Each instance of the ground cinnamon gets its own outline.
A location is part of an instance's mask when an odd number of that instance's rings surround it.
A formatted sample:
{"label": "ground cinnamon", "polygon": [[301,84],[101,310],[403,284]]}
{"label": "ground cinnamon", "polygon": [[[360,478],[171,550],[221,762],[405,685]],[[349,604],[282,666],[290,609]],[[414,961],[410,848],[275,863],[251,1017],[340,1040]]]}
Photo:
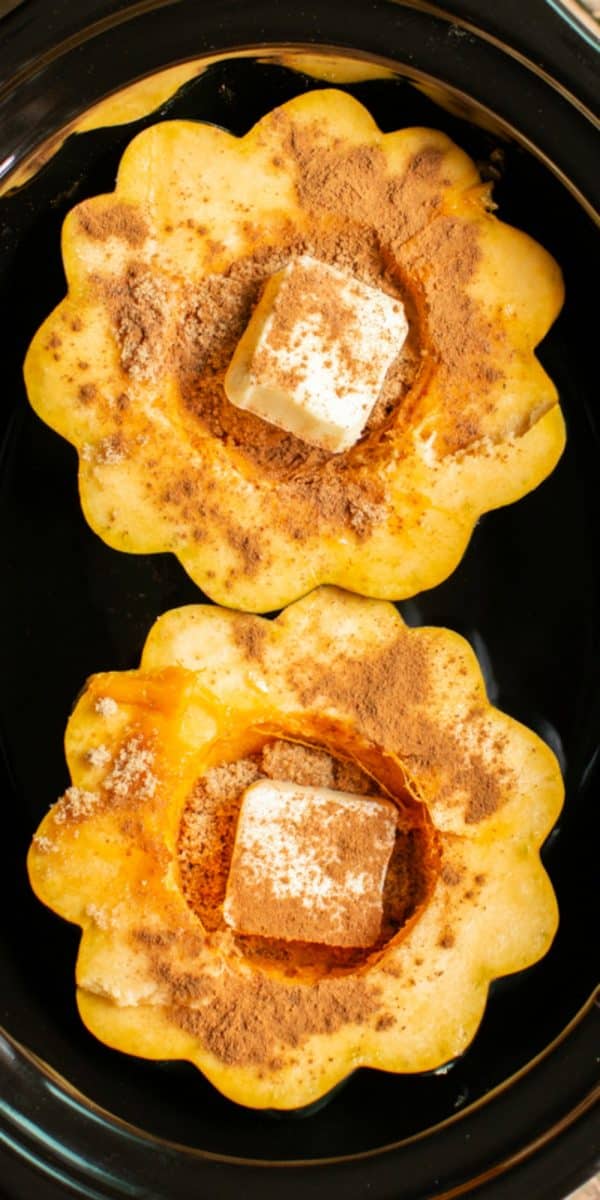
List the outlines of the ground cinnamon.
{"label": "ground cinnamon", "polygon": [[399,757],[417,786],[424,773],[436,780],[436,802],[441,803],[458,793],[466,796],[464,814],[467,824],[476,824],[497,810],[506,784],[506,769],[502,764],[502,747],[469,746],[461,736],[460,725],[448,726],[439,715],[430,715],[429,704],[433,697],[426,647],[406,629],[392,642],[365,655],[353,656],[342,651],[332,656],[326,670],[312,658],[295,659],[288,664],[288,678],[305,708],[336,708],[355,721],[360,730],[377,744],[390,749]]}
{"label": "ground cinnamon", "polygon": [[251,1065],[276,1070],[283,1062],[278,1052],[283,1047],[289,1062],[289,1050],[298,1047],[311,1035],[334,1032],[347,1024],[363,1025],[377,1014],[389,1016],[381,1013],[378,989],[361,978],[350,977],[319,981],[309,988],[286,983],[261,975],[244,976],[227,969],[217,978],[209,976],[194,977],[192,983],[195,1007],[181,1002],[189,999],[189,984],[172,972],[164,972],[157,963],[158,972],[162,982],[166,978],[173,992],[174,1000],[168,1014],[176,1024],[199,1039],[222,1062],[239,1065]]}
{"label": "ground cinnamon", "polygon": [[106,208],[100,209],[97,205],[81,204],[77,211],[79,224],[86,235],[94,240],[103,241],[114,236],[124,241],[131,247],[136,249],[142,246],[149,232],[147,224],[136,205],[122,201],[110,203]]}
{"label": "ground cinnamon", "polygon": [[[381,149],[324,140],[317,126],[297,129],[283,110],[274,117],[281,139],[280,161],[294,172],[297,194],[308,220],[302,233],[283,219],[274,243],[261,246],[261,230],[246,224],[248,253],[193,287],[167,279],[133,256],[123,277],[91,281],[108,308],[125,374],[154,383],[169,373],[177,379],[188,429],[210,434],[233,451],[232,460],[256,488],[277,488],[280,520],[290,538],[301,541],[316,532],[346,529],[359,541],[388,515],[382,468],[386,463],[388,429],[410,440],[424,392],[420,385],[434,362],[442,372],[444,410],[435,414],[440,452],[461,450],[480,439],[488,392],[499,376],[490,364],[495,332],[469,297],[467,286],[480,261],[476,225],[442,213],[443,155],[432,145],[415,155],[403,175],[391,175]],[[389,373],[361,440],[339,456],[315,448],[228,403],[223,386],[224,374],[266,279],[297,254],[310,254],[402,299],[410,320],[410,334]],[[218,504],[211,510],[200,469],[190,472],[184,461],[158,501],[200,541],[207,521],[219,520]],[[95,239],[119,236],[134,250],[143,244],[145,218],[135,207],[120,203],[102,213],[83,208],[80,219],[87,234]],[[225,521],[225,534],[244,574],[253,575],[264,560],[267,543],[258,529],[251,535]],[[206,229],[195,227],[188,231],[206,240]]]}

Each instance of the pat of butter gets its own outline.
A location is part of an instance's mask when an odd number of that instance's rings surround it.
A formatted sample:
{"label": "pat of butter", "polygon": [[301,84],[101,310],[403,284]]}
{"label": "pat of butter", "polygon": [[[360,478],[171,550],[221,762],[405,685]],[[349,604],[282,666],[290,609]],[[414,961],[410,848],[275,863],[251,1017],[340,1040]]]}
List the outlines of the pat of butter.
{"label": "pat of butter", "polygon": [[370,946],[378,939],[382,923],[384,881],[396,834],[397,814],[394,804],[382,798],[367,798],[350,793],[265,779],[248,786],[242,800],[223,911],[225,922],[239,933],[341,946]]}
{"label": "pat of butter", "polygon": [[302,254],[269,279],[247,327],[235,351],[225,378],[225,391],[230,402],[295,435],[307,442],[335,453],[349,449],[360,436],[379,395],[388,369],[401,350],[409,328],[401,301],[310,256]]}

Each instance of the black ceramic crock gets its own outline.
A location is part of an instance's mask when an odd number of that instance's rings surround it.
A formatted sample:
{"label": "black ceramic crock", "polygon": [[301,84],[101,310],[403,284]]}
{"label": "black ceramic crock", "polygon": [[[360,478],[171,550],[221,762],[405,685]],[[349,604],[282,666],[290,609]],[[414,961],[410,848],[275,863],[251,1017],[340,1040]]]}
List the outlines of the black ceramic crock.
{"label": "black ceramic crock", "polygon": [[[216,54],[222,57],[153,113],[130,124],[73,135],[23,186],[0,196],[0,275],[2,347],[0,519],[4,567],[0,592],[2,880],[0,1195],[47,1200],[73,1195],[99,1200],[345,1197],[349,1200],[439,1200],[468,1195],[493,1200],[558,1200],[593,1171],[600,1133],[594,1099],[600,1050],[597,996],[599,732],[600,718],[598,523],[598,257],[593,211],[598,205],[596,98],[598,55],[592,31],[566,15],[559,0],[455,0],[447,7],[401,0],[140,0],[130,5],[111,0],[29,0],[0,8],[0,176],[8,183],[23,161],[100,98],[171,64]],[[565,768],[568,802],[544,854],[561,906],[561,926],[552,950],[538,967],[494,985],[482,1027],[469,1051],[443,1073],[408,1078],[361,1070],[318,1113],[274,1118],[229,1104],[188,1065],[149,1063],[113,1053],[88,1035],[75,1014],[72,977],[78,934],[43,909],[29,892],[23,863],[28,842],[44,810],[66,784],[60,739],[70,707],[85,677],[93,671],[134,666],[152,619],[166,608],[198,599],[198,593],[172,558],[115,555],[86,528],[77,502],[74,452],[29,413],[20,377],[28,339],[64,289],[59,250],[60,221],[76,200],[112,187],[119,156],[133,134],[152,120],[175,116],[210,120],[241,134],[270,107],[319,82],[290,67],[289,55],[301,50],[364,59],[390,67],[394,76],[349,85],[384,128],[426,124],[445,130],[495,176],[500,215],[532,233],[553,252],[565,271],[568,303],[539,354],[560,390],[568,425],[568,448],[552,478],[528,498],[481,521],[462,564],[448,582],[401,607],[409,622],[446,624],[468,636],[480,658],[493,702],[538,730],[556,750]]]}

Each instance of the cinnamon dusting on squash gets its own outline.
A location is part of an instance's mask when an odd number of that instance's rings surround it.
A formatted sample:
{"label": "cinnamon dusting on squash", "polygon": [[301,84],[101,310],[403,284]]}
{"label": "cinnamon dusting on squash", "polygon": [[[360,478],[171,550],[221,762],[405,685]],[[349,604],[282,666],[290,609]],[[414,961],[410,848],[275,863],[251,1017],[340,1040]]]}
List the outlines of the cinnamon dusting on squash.
{"label": "cinnamon dusting on squash", "polygon": [[[540,957],[556,929],[556,904],[536,851],[560,809],[562,790],[558,766],[539,739],[489,706],[475,661],[449,631],[406,630],[391,605],[363,601],[332,588],[314,592],[283,615],[271,637],[268,623],[196,606],[163,617],[145,652],[145,670],[96,676],[78,703],[66,739],[74,789],[43,821],[27,860],[33,886],[40,898],[84,929],[78,972],[80,1011],[98,1037],[131,1053],[189,1058],[225,1092],[243,1103],[292,1106],[313,1100],[358,1063],[394,1070],[429,1070],[464,1050],[483,1012],[487,980],[521,969]],[[385,879],[381,940],[372,947],[340,947],[241,934],[223,925],[222,912],[240,798],[251,780],[283,776],[364,796],[363,804],[382,799],[397,806],[397,836]],[[475,809],[495,810],[494,779],[507,802],[502,824],[511,836],[499,837],[496,821],[470,828]],[[269,695],[263,695],[247,666],[257,653]],[[111,760],[94,767],[94,750],[107,746]],[[448,994],[465,997],[465,1006],[448,1006]],[[404,748],[413,746],[416,758],[404,768]],[[374,733],[379,727],[391,740],[387,747]],[[366,666],[362,687],[357,673],[359,661]],[[306,687],[308,709],[297,692]],[[492,780],[489,794],[479,772]],[[198,666],[210,645],[206,669]],[[247,632],[264,627],[263,639]],[[370,704],[364,686],[376,689]],[[437,743],[430,727],[441,725]]]}
{"label": "cinnamon dusting on squash", "polygon": [[[384,153],[376,147],[323,146],[316,127],[299,130],[280,112],[285,148],[296,167],[298,197],[310,219],[305,233],[283,227],[276,246],[259,247],[180,295],[133,259],[122,279],[96,279],[95,285],[108,306],[125,374],[156,380],[168,372],[178,380],[184,412],[248,463],[257,486],[276,485],[286,502],[280,513],[291,537],[302,540],[318,527],[336,530],[347,526],[358,539],[368,537],[373,527],[385,517],[385,489],[374,466],[383,448],[376,437],[391,424],[403,426],[408,416],[401,407],[423,372],[428,346],[459,375],[457,390],[463,410],[468,404],[469,388],[459,381],[478,382],[477,398],[498,376],[484,368],[491,335],[464,290],[478,262],[477,232],[470,224],[437,218],[429,235],[424,227],[439,212],[442,153],[432,148],[418,152],[403,177],[390,176]],[[294,256],[308,253],[404,300],[411,321],[407,343],[388,371],[384,386],[357,447],[337,456],[319,449],[228,403],[223,384],[225,372],[266,279]],[[264,557],[261,538],[222,522],[228,544],[239,553],[239,571],[252,578]],[[202,475],[187,472],[186,481],[192,492],[181,506],[176,478],[163,497],[170,510],[179,505],[185,521],[194,508],[198,523],[207,511]],[[402,265],[400,252],[405,241],[424,229],[426,248]],[[460,445],[480,436],[475,417],[460,417]],[[429,245],[429,254],[424,301],[419,273]]]}
{"label": "cinnamon dusting on squash", "polygon": [[[25,368],[33,408],[78,446],[91,444],[90,464],[80,475],[84,507],[92,526],[112,545],[129,551],[149,545],[176,553],[194,580],[225,604],[264,611],[282,605],[314,583],[330,580],[373,595],[401,598],[438,583],[455,567],[478,515],[531,490],[554,467],[565,437],[554,388],[533,354],[561,305],[560,270],[540,246],[492,216],[489,191],[472,162],[441,134],[426,129],[381,133],[362,106],[345,93],[330,89],[301,96],[266,116],[241,140],[206,126],[167,122],[142,132],[126,151],[115,194],[86,201],[70,215],[65,228],[65,258],[72,290],[32,343]],[[342,455],[320,451],[227,402],[222,379],[267,278],[299,254],[308,254],[403,301],[411,331],[390,369],[362,437]],[[119,432],[125,435],[123,462],[101,461],[92,447]],[[247,156],[257,172],[249,171],[247,195],[240,195],[238,163]],[[132,208],[150,235],[131,223]],[[95,382],[96,395],[78,390]]]}
{"label": "cinnamon dusting on squash", "polygon": [[89,202],[78,206],[78,219],[83,232],[93,240],[104,241],[112,236],[122,239],[133,248],[140,248],[148,236],[149,230],[136,204],[119,201],[102,208]]}
{"label": "cinnamon dusting on squash", "polygon": [[393,642],[365,656],[355,657],[341,652],[325,670],[312,659],[294,660],[288,667],[289,682],[298,690],[303,706],[334,707],[354,717],[360,729],[377,744],[393,749],[416,783],[424,769],[445,779],[437,789],[437,801],[442,802],[456,793],[465,794],[465,819],[468,824],[476,824],[493,814],[500,804],[508,782],[507,771],[499,748],[469,747],[461,736],[460,725],[452,728],[428,715],[427,704],[432,688],[426,647],[406,629]]}
{"label": "cinnamon dusting on squash", "polygon": [[267,633],[266,625],[250,618],[246,621],[240,613],[240,619],[234,624],[232,632],[233,638],[236,645],[249,660],[261,661]]}
{"label": "cinnamon dusting on squash", "polygon": [[[221,1062],[240,1065],[253,1064],[275,1071],[283,1064],[277,1051],[280,1046],[286,1049],[300,1047],[311,1035],[329,1033],[349,1024],[365,1025],[374,1015],[381,1017],[378,987],[360,978],[350,977],[319,980],[309,988],[288,984],[257,974],[249,979],[227,970],[221,977],[195,977],[191,980],[168,974],[167,979],[178,998],[169,1011],[177,1025],[200,1039]],[[186,984],[191,986],[191,995],[197,1003],[193,1008],[181,1002],[191,999]]]}

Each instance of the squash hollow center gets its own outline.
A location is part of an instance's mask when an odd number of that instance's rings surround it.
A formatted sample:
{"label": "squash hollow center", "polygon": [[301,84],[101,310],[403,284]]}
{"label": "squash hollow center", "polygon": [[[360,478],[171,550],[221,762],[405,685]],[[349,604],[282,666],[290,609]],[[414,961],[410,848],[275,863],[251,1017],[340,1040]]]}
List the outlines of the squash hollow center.
{"label": "squash hollow center", "polygon": [[[410,296],[380,248],[375,231],[351,226],[319,230],[316,224],[312,233],[283,233],[277,245],[260,248],[234,261],[225,272],[208,276],[190,290],[178,340],[177,371],[183,412],[191,434],[207,431],[235,451],[242,468],[278,481],[289,481],[290,472],[342,476],[362,455],[359,449],[373,435],[389,425],[403,399],[413,387],[421,366],[419,318]],[[338,455],[317,447],[228,402],[223,382],[234,352],[267,280],[293,259],[307,254],[404,302],[411,332],[388,370],[384,383],[357,447]]]}
{"label": "squash hollow center", "polygon": [[[342,749],[322,738],[281,730],[269,733],[257,730],[238,757],[228,748],[227,757],[216,758],[191,789],[182,812],[177,842],[180,885],[187,903],[211,938],[221,945],[222,952],[242,956],[258,968],[308,981],[328,975],[350,973],[373,962],[414,923],[427,902],[436,878],[438,854],[434,832],[423,805],[419,804],[404,786],[399,769],[390,772],[390,763],[371,746],[364,755],[357,745],[351,752],[347,736]],[[226,925],[223,910],[239,815],[245,788],[263,779],[352,793],[374,803],[392,799],[397,809],[397,829],[383,887],[381,928],[377,939],[369,947],[348,947],[234,932]]]}

